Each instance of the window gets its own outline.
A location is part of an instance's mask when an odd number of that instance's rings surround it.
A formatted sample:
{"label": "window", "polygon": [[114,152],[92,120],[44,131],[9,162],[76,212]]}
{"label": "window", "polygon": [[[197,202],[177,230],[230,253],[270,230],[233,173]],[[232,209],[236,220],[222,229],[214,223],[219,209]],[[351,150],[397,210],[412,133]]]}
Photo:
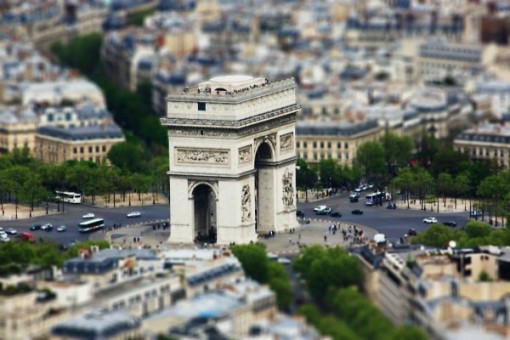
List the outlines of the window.
{"label": "window", "polygon": [[317,148],[317,142],[313,142],[313,147],[314,149]]}
{"label": "window", "polygon": [[80,147],[80,153],[83,153],[84,151],[84,147]]}
{"label": "window", "polygon": [[327,145],[328,149],[331,149],[331,142],[328,142]]}
{"label": "window", "polygon": [[106,147],[104,144],[102,147],[102,151],[105,152],[106,152]]}
{"label": "window", "polygon": [[337,145],[337,149],[340,149],[341,147],[341,142],[338,142]]}
{"label": "window", "polygon": [[206,111],[206,103],[204,102],[198,102],[198,110],[201,111]]}
{"label": "window", "polygon": [[76,154],[78,150],[77,149],[75,146],[73,149],[73,153]]}
{"label": "window", "polygon": [[96,146],[95,149],[96,152],[99,152],[100,149],[99,146]]}
{"label": "window", "polygon": [[313,154],[313,159],[316,160],[318,159],[317,154],[315,151]]}
{"label": "window", "polygon": [[298,140],[296,143],[296,147],[299,148],[300,147],[300,143]]}
{"label": "window", "polygon": [[324,148],[324,142],[320,142],[320,147],[321,149]]}
{"label": "window", "polygon": [[344,148],[347,149],[348,149],[349,145],[348,146],[348,142],[345,142],[344,144]]}
{"label": "window", "polygon": [[307,141],[303,142],[303,147],[306,148],[307,148],[307,142],[305,142]]}
{"label": "window", "polygon": [[91,146],[89,146],[89,153],[92,153],[93,151],[93,147]]}

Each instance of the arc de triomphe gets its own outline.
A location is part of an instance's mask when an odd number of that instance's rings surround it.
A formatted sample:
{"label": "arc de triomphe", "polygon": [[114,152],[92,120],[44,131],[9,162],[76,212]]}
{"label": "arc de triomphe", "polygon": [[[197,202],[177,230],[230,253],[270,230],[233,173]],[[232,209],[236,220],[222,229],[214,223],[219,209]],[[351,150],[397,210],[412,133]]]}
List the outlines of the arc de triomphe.
{"label": "arc de triomphe", "polygon": [[296,226],[295,143],[295,128],[296,114],[300,107],[296,102],[296,85],[293,78],[272,83],[263,78],[256,78],[248,76],[224,76],[214,78],[195,87],[186,89],[179,95],[167,96],[167,116],[160,120],[168,128],[170,167],[169,175],[170,189],[171,243],[190,243],[196,241],[221,244],[246,243],[256,240],[257,234],[272,231],[280,232]]}

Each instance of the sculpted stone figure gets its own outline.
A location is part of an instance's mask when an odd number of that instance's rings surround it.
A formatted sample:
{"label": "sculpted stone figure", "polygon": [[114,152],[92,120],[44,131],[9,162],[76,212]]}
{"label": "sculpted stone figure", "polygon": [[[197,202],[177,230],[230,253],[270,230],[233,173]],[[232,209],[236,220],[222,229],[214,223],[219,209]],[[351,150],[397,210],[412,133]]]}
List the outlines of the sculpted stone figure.
{"label": "sculpted stone figure", "polygon": [[250,186],[248,185],[244,185],[242,189],[241,201],[242,213],[242,222],[245,222],[251,219],[251,201]]}
{"label": "sculpted stone figure", "polygon": [[288,170],[287,170],[283,176],[283,191],[282,200],[284,205],[287,206],[293,206],[294,204],[294,198],[293,177],[293,173]]}

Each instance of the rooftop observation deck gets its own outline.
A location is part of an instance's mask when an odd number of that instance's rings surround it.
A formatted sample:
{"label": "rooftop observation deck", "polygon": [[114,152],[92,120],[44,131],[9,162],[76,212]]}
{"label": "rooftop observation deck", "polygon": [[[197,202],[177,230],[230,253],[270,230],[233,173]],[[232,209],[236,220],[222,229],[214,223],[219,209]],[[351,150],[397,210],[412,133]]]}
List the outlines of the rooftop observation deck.
{"label": "rooftop observation deck", "polygon": [[188,127],[237,129],[281,117],[294,114],[301,108],[296,102],[296,84],[292,78],[272,83],[266,79],[247,76],[232,75],[213,78],[194,87],[186,88],[180,95],[168,95],[167,100],[167,116],[160,119],[162,124],[173,128]]}
{"label": "rooftop observation deck", "polygon": [[296,84],[293,78],[272,82],[264,78],[255,78],[250,76],[238,75],[230,75],[226,76],[221,76],[210,79],[209,81],[203,82],[193,87],[185,88],[181,94],[172,94],[167,97],[167,101],[192,102],[227,103],[236,103],[264,96],[273,93],[296,88]]}

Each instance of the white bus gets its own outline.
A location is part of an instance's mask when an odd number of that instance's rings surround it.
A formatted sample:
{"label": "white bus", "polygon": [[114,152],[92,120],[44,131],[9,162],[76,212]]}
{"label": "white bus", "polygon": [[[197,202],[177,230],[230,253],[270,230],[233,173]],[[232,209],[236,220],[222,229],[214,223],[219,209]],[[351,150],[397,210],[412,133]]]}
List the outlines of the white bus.
{"label": "white bus", "polygon": [[79,226],[79,231],[82,233],[91,232],[104,228],[105,224],[104,219],[100,218],[96,218],[80,223]]}
{"label": "white bus", "polygon": [[56,196],[56,200],[58,200],[62,202],[74,204],[78,204],[82,203],[82,198],[81,194],[72,192],[67,192],[57,191],[55,192]]}

